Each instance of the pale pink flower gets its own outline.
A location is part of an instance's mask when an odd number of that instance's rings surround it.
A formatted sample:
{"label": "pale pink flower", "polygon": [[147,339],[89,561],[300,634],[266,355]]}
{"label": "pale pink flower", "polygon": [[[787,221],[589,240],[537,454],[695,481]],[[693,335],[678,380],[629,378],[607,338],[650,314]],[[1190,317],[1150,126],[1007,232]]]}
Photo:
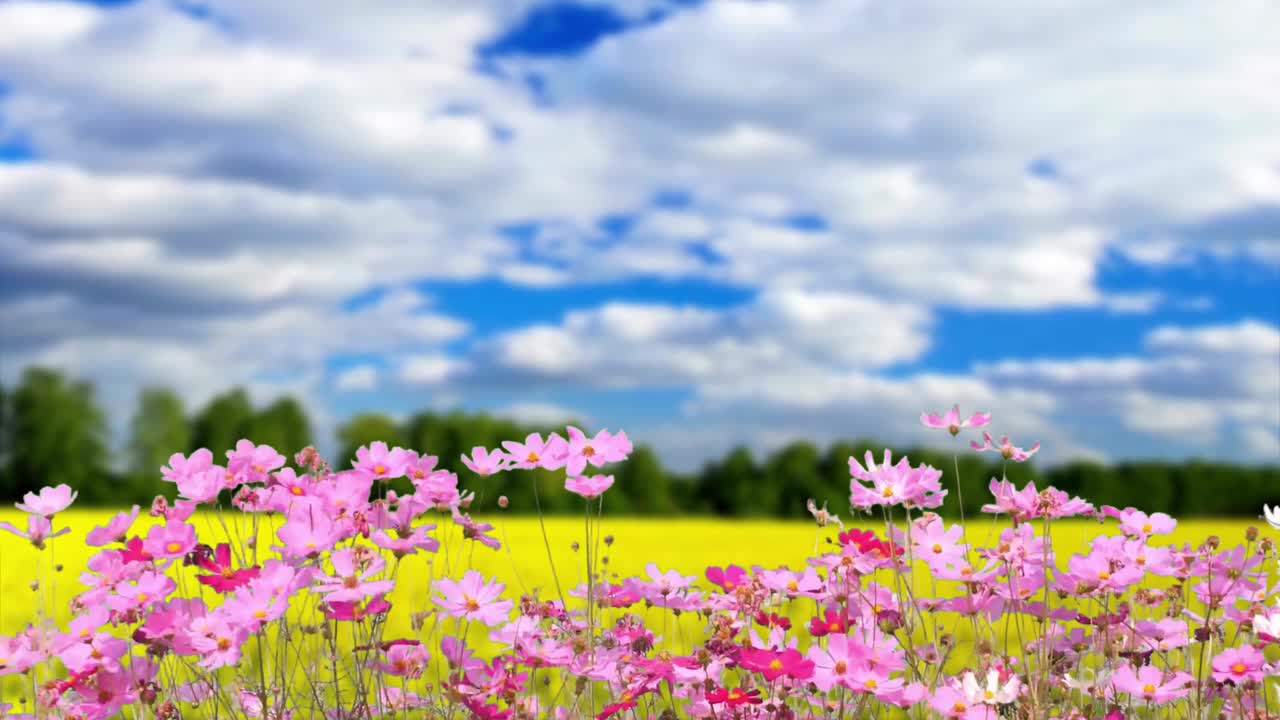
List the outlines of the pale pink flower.
{"label": "pale pink flower", "polygon": [[73,503],[78,494],[65,484],[61,484],[55,487],[45,487],[39,490],[38,494],[32,493],[26,493],[23,498],[23,502],[14,504],[16,508],[24,512],[51,518],[57,513],[63,511]]}
{"label": "pale pink flower", "polygon": [[983,432],[984,441],[982,445],[973,440],[970,445],[972,449],[980,452],[990,450],[999,453],[1004,459],[1019,462],[1024,462],[1037,452],[1040,448],[1040,442],[1036,443],[1026,450],[1013,446],[1008,437],[1003,435],[999,444],[997,445],[989,432]]}
{"label": "pale pink flower", "polygon": [[581,475],[588,463],[594,467],[600,467],[608,463],[624,460],[633,448],[624,431],[614,436],[606,430],[599,431],[594,438],[589,438],[578,428],[570,426],[566,429],[569,436],[566,470],[569,475]]}
{"label": "pale pink flower", "polygon": [[482,446],[475,446],[470,456],[462,455],[461,460],[463,464],[473,472],[482,476],[487,476],[506,469],[506,464],[509,460],[508,456],[499,450],[491,451]]}
{"label": "pale pink flower", "polygon": [[538,433],[531,433],[526,438],[524,444],[506,440],[503,445],[516,468],[526,469],[541,468],[553,470],[565,466],[568,456],[568,443],[556,433],[552,433],[545,442]]}
{"label": "pale pink flower", "polygon": [[213,467],[212,463],[213,455],[208,449],[201,448],[192,453],[188,458],[179,453],[172,454],[169,460],[169,465],[161,468],[162,475],[165,480],[176,483],[179,479],[207,470]]}
{"label": "pale pink flower", "polygon": [[149,532],[142,548],[154,558],[177,558],[187,554],[195,548],[197,541],[194,527],[184,522],[177,522],[171,521],[162,526],[153,526]]}
{"label": "pale pink flower", "polygon": [[404,476],[410,458],[407,451],[398,447],[389,450],[386,442],[376,441],[367,446],[360,447],[357,451],[357,460],[353,462],[353,467],[357,472],[377,480],[386,480]]}
{"label": "pale pink flower", "polygon": [[86,536],[86,544],[95,547],[100,547],[115,542],[124,542],[129,529],[140,513],[139,505],[134,505],[129,513],[123,512],[117,514],[104,526],[96,526]]}
{"label": "pale pink flower", "polygon": [[330,558],[335,574],[319,576],[320,583],[312,588],[312,592],[324,593],[326,602],[358,602],[364,598],[389,592],[394,588],[394,582],[390,580],[370,580],[384,569],[385,563],[380,556],[375,555],[365,564],[359,564],[354,549],[344,548],[331,553]]}
{"label": "pale pink flower", "polygon": [[500,599],[500,595],[505,588],[504,584],[496,582],[487,583],[478,571],[466,570],[460,583],[447,578],[437,581],[436,585],[441,595],[434,598],[435,604],[443,609],[450,616],[478,621],[488,626],[494,626],[505,622],[514,604],[510,601]]}
{"label": "pale pink flower", "polygon": [[927,427],[948,430],[952,436],[958,435],[961,429],[965,427],[980,427],[989,424],[991,418],[990,414],[978,412],[961,421],[959,408],[956,404],[952,409],[941,416],[935,413],[921,413],[921,423]]}
{"label": "pale pink flower", "polygon": [[1123,664],[1111,674],[1111,683],[1115,691],[1126,693],[1137,698],[1141,698],[1149,703],[1163,704],[1184,697],[1191,691],[1187,686],[1194,678],[1189,672],[1177,671],[1166,677],[1165,673],[1155,666],[1145,665],[1135,670],[1131,664]]}
{"label": "pale pink flower", "polygon": [[4,530],[30,541],[32,545],[38,549],[44,549],[45,540],[65,534],[69,531],[69,527],[53,532],[51,521],[46,516],[32,514],[27,516],[28,520],[26,532],[5,521],[0,521],[0,530]]}
{"label": "pale pink flower", "polygon": [[599,496],[609,489],[614,483],[614,476],[596,475],[588,477],[584,476],[568,477],[565,483],[565,489],[588,500]]}
{"label": "pale pink flower", "polygon": [[233,474],[243,474],[255,482],[263,480],[272,471],[283,466],[287,459],[267,444],[255,446],[250,440],[242,439],[237,442],[234,450],[227,451],[226,455],[228,459],[227,468]]}

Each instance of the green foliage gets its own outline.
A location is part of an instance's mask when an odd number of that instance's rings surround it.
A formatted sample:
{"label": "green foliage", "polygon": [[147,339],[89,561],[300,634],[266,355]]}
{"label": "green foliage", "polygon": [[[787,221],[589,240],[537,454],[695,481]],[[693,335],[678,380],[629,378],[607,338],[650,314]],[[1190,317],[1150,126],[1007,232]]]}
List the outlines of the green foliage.
{"label": "green foliage", "polygon": [[214,398],[195,417],[192,424],[192,436],[189,451],[201,448],[208,448],[213,454],[215,463],[225,462],[226,451],[233,449],[238,440],[249,437],[250,425],[254,415],[253,407],[246,391],[242,388],[235,388]]}
{"label": "green foliage", "polygon": [[[115,479],[107,469],[106,424],[88,383],[69,380],[55,370],[27,369],[17,387],[0,387],[0,498],[17,498],[24,492],[64,482],[78,489],[83,504],[145,502],[170,488],[159,480],[159,469],[173,452],[209,447],[218,463],[241,437],[269,445],[289,457],[312,442],[311,427],[303,406],[292,397],[281,398],[257,411],[240,387],[215,397],[188,422],[181,399],[170,389],[154,387],[141,390],[127,448],[127,475]],[[1262,503],[1280,503],[1280,466],[1249,467],[1209,461],[1101,463],[1077,460],[1041,472],[1034,463],[1008,463],[957,444],[960,453],[922,448],[901,449],[893,455],[938,468],[949,496],[941,514],[958,519],[962,497],[965,517],[976,517],[989,498],[990,480],[1005,477],[1017,484],[1051,485],[1099,505],[1163,510],[1177,516],[1257,516]],[[604,497],[609,513],[665,515],[675,512],[737,516],[805,518],[808,497],[847,518],[851,455],[863,463],[867,450],[880,463],[884,444],[861,439],[838,442],[822,450],[807,442],[793,442],[758,460],[749,448],[740,446],[688,478],[664,469],[655,450],[640,444],[626,463],[588,471],[614,474],[617,483]],[[563,471],[516,471],[483,479],[468,472],[457,459],[475,447],[495,448],[505,441],[564,429],[530,426],[507,419],[456,411],[418,412],[402,423],[381,413],[356,414],[339,428],[335,470],[348,469],[358,447],[378,440],[440,457],[440,466],[458,472],[462,488],[476,493],[477,510],[492,510],[498,495],[508,496],[512,513],[533,512],[535,483],[544,512],[582,513],[582,500],[563,491]],[[957,465],[964,485],[956,493]],[[395,489],[409,490],[406,480]]]}
{"label": "green foliage", "polygon": [[78,490],[86,503],[111,498],[119,489],[107,480],[106,418],[94,401],[94,390],[90,383],[67,380],[61,373],[49,369],[29,368],[8,400],[6,431],[12,445],[6,476],[6,485],[0,493],[14,498],[43,486],[65,483]]}
{"label": "green foliage", "polygon": [[248,431],[245,436],[256,444],[268,444],[287,458],[291,458],[299,451],[312,443],[310,423],[303,407],[297,400],[289,396],[285,396],[276,400],[265,408],[253,414],[248,423]]}

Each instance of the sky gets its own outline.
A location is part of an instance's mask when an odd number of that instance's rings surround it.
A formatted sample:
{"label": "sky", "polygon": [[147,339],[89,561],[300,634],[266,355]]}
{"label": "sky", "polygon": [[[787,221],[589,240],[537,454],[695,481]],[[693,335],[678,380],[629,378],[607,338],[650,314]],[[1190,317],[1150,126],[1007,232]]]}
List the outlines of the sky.
{"label": "sky", "polygon": [[11,383],[30,365],[53,366],[92,380],[120,440],[142,385],[171,384],[194,409],[231,385],[247,386],[258,403],[286,393],[303,398],[324,444],[346,416],[370,409],[402,417],[420,408],[484,410],[545,423],[572,418],[653,444],[670,466],[689,470],[741,443],[763,454],[793,439],[881,438],[889,444],[944,444],[950,438],[919,426],[921,410],[992,411],[994,431],[1023,446],[1041,440],[1043,462],[1198,457],[1280,462],[1280,59],[1274,37],[1280,6],[1270,0],[1147,3],[768,0],[417,0],[323,5],[297,0],[50,2],[0,0],[0,367],[0,382]]}

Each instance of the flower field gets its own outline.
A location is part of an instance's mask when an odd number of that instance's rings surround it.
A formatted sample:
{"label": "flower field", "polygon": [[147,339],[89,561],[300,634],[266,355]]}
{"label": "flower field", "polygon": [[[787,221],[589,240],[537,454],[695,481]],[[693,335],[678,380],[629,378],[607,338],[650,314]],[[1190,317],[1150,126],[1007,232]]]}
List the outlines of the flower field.
{"label": "flower field", "polygon": [[[1095,505],[1060,491],[993,478],[982,514],[953,524],[932,512],[947,500],[943,471],[893,456],[850,458],[849,512],[834,513],[810,499],[811,523],[611,519],[604,510],[614,476],[583,473],[626,459],[632,447],[624,434],[587,436],[571,426],[567,437],[534,435],[460,458],[469,473],[519,483],[519,469],[565,470],[564,491],[582,499],[581,517],[506,517],[507,497],[478,497],[435,457],[378,443],[360,448],[350,470],[333,470],[309,448],[295,457],[296,469],[270,447],[242,441],[220,466],[207,451],[174,455],[161,471],[177,493],[156,498],[149,512],[94,513],[70,509],[76,496],[66,484],[29,494],[0,520],[8,536],[0,564],[0,687],[11,712],[42,718],[97,720],[131,708],[164,720],[183,717],[322,718],[436,717],[515,718],[671,718],[919,717],[978,718],[1272,717],[1280,611],[1275,609],[1276,534],[1245,522],[1180,522],[1163,513]],[[971,449],[1021,463],[1038,451],[984,433]],[[991,421],[981,413],[962,421],[955,410],[921,422],[954,434]]]}

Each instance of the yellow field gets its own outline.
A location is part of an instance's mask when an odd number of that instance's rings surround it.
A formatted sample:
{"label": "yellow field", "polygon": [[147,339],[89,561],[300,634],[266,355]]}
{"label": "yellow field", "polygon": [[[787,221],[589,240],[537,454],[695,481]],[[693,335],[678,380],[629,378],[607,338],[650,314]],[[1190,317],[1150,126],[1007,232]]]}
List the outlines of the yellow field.
{"label": "yellow field", "polygon": [[[708,564],[800,568],[818,543],[826,547],[824,536],[835,536],[832,527],[820,532],[810,523],[700,519],[606,519],[600,532],[616,539],[607,551],[609,571],[625,575],[643,574],[646,563],[655,561],[662,570],[675,569],[700,580]],[[395,607],[384,637],[392,638],[410,634],[407,614],[429,608],[427,589],[430,575],[458,575],[468,566],[507,583],[510,598],[539,586],[543,599],[557,596],[537,518],[490,516],[505,547],[496,551],[468,542],[464,544],[451,526],[447,545],[438,555],[406,558],[398,573],[399,584],[391,599]],[[110,512],[82,511],[64,513],[55,519],[55,527],[71,526],[71,534],[50,541],[51,548],[41,553],[22,540],[9,534],[0,535],[0,635],[13,635],[35,617],[36,594],[28,587],[40,566],[57,580],[46,589],[54,596],[48,604],[62,628],[68,618],[67,602],[82,588],[76,580],[94,549],[83,544],[85,532],[110,517]],[[553,518],[545,521],[560,581],[565,591],[585,578],[584,556],[569,546],[584,537],[582,518]],[[1198,543],[1211,533],[1221,537],[1224,548],[1242,543],[1248,521],[1202,521],[1181,522],[1174,537],[1157,539],[1157,543]],[[1054,538],[1061,565],[1104,527],[1092,522],[1063,522],[1055,525]],[[970,523],[969,541],[984,545],[993,530],[1009,526],[1005,519],[994,525],[989,515]],[[669,626],[670,636],[683,646],[699,631],[700,619],[686,614],[680,628]],[[222,540],[221,528],[212,536],[205,534],[217,520],[206,513],[196,520],[202,541],[214,543]],[[24,518],[14,510],[0,511],[0,519],[25,526]],[[648,612],[655,629],[665,627],[657,609]],[[13,677],[0,684],[0,695],[14,691]],[[133,530],[144,532],[153,521],[144,515]],[[804,619],[813,609],[797,607],[796,619]],[[917,582],[927,589],[929,576],[920,571]],[[957,639],[964,642],[967,626],[957,626]],[[1263,524],[1262,532],[1276,538],[1276,532]],[[54,563],[65,566],[61,573],[51,573]],[[264,529],[261,535],[266,545],[269,533]],[[1114,522],[1104,529],[1115,532]],[[443,525],[452,526],[445,515]]]}

